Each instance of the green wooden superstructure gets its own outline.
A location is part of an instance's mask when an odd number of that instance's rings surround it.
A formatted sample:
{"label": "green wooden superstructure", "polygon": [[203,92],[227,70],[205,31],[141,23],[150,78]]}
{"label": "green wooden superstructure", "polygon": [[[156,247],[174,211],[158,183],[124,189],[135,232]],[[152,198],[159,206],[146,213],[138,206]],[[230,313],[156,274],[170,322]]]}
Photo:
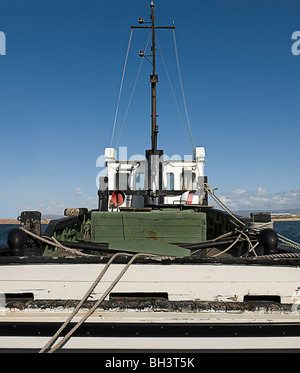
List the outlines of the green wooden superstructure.
{"label": "green wooden superstructure", "polygon": [[161,211],[151,210],[146,212],[140,211],[129,211],[109,212],[93,211],[91,215],[91,241],[97,243],[108,243],[114,241],[133,239],[150,239],[168,243],[192,243],[201,242],[206,240],[206,214],[202,212],[196,212],[193,210],[181,211],[177,210],[169,211]]}

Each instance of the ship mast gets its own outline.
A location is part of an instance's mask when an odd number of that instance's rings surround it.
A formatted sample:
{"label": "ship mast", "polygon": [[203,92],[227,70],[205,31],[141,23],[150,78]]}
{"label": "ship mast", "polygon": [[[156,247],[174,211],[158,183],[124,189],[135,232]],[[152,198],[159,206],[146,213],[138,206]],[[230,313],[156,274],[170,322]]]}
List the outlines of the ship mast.
{"label": "ship mast", "polygon": [[155,33],[155,18],[154,5],[152,0],[151,4],[151,8],[152,38],[152,61],[153,71],[150,77],[151,87],[151,136],[152,154],[155,155],[157,154],[157,136],[158,132],[157,117],[156,104],[157,100],[156,91],[156,85],[158,81],[158,75],[156,75],[156,56]]}
{"label": "ship mast", "polygon": [[152,57],[152,62],[148,59],[149,55],[145,55],[144,51],[140,50],[140,56],[146,58],[152,65],[152,74],[150,75],[151,89],[151,150],[153,155],[157,155],[157,136],[158,132],[157,117],[157,103],[156,86],[158,82],[158,76],[156,73],[156,48],[155,35],[156,29],[175,29],[175,26],[156,26],[155,23],[155,10],[154,12],[155,6],[152,0],[151,3],[151,11],[150,22],[145,22],[141,16],[139,19],[139,24],[151,24],[151,26],[132,26],[131,29],[151,29],[152,37],[152,42],[151,53],[150,57]]}
{"label": "ship mast", "polygon": [[[154,185],[158,185],[159,190],[162,186],[161,173],[159,170],[161,168],[157,162],[153,160],[155,158],[152,156],[157,156],[161,157],[163,153],[162,151],[157,149],[158,128],[157,121],[157,90],[158,76],[156,73],[156,44],[155,35],[156,29],[175,29],[174,22],[172,26],[156,26],[155,21],[155,6],[152,0],[151,3],[151,9],[150,22],[145,22],[141,16],[139,19],[139,24],[149,24],[149,26],[132,26],[131,29],[151,29],[152,36],[152,40],[151,55],[146,55],[142,49],[139,55],[147,59],[152,65],[152,74],[150,75],[151,91],[151,150],[146,150],[146,157],[148,165],[148,185],[150,194],[152,197],[153,203],[156,196],[156,191]],[[157,174],[158,176],[158,183],[155,183],[155,178],[157,181]],[[152,61],[148,59],[149,56],[152,60]]]}

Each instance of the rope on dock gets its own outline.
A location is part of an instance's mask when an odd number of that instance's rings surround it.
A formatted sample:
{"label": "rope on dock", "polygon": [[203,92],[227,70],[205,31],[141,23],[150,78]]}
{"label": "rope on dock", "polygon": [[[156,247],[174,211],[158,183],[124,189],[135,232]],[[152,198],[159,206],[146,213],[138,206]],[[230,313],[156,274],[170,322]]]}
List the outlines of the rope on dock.
{"label": "rope on dock", "polygon": [[[96,309],[103,301],[116,285],[125,273],[136,258],[144,256],[156,256],[154,255],[139,253],[134,255],[125,253],[115,253],[111,258],[84,296],[78,304],[72,313],[64,323],[49,341],[38,353],[52,353],[62,346],[70,339],[72,335],[86,320]],[[110,266],[114,259],[120,256],[124,256],[124,255],[133,257],[130,260],[111,284],[101,297],[94,305],[78,322],[70,331],[70,332],[65,335],[63,339],[53,346],[53,345],[57,340],[60,334],[71,321],[78,312],[80,308],[98,284]]]}
{"label": "rope on dock", "polygon": [[208,183],[205,183],[204,186],[204,190],[214,199],[216,203],[218,203],[220,207],[226,211],[233,219],[237,221],[239,225],[243,227],[247,225],[244,222],[237,218],[233,211],[232,211],[217,197],[212,189],[210,188]]}
{"label": "rope on dock", "polygon": [[300,245],[299,243],[292,240],[278,233],[277,233],[279,241],[280,242],[285,245],[288,246],[292,247],[298,250],[300,250]]}

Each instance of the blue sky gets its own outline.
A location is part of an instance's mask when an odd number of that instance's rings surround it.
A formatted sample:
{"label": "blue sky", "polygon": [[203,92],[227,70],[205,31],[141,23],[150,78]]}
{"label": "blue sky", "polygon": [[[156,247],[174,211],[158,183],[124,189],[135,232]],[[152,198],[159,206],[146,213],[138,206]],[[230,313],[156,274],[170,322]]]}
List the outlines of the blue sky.
{"label": "blue sky", "polygon": [[[0,158],[0,217],[17,217],[23,209],[39,209],[45,214],[55,213],[62,214],[65,207],[97,207],[96,177],[101,169],[95,164],[105,147],[109,147],[121,78],[131,25],[137,25],[138,16],[148,20],[150,9],[148,0],[121,1],[117,0],[2,0],[0,4],[0,30],[6,34],[6,55],[0,55]],[[182,75],[190,122],[195,144],[206,148],[207,162],[205,168],[211,187],[218,188],[217,194],[233,209],[263,209],[300,208],[300,178],[299,167],[300,151],[299,100],[300,74],[300,57],[292,54],[292,33],[300,29],[300,1],[222,0],[171,0],[155,0],[158,25],[170,25],[174,19]],[[150,114],[150,64],[145,60],[119,144],[128,147],[128,155],[144,154],[144,149],[149,148]],[[169,156],[190,154],[190,146],[185,137],[160,56],[158,56],[158,102],[159,146]],[[145,45],[149,34],[143,30],[134,31],[116,126],[116,138],[119,132],[140,62],[138,53]],[[184,116],[171,31],[161,30],[157,34],[181,111]]]}

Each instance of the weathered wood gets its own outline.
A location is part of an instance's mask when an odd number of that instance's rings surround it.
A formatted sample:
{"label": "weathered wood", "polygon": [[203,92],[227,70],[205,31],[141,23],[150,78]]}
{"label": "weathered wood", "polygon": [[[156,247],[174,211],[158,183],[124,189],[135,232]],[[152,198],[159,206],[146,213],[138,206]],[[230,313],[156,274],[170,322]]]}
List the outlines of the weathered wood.
{"label": "weathered wood", "polygon": [[[287,267],[256,265],[241,265],[197,264],[183,265],[178,264],[161,265],[159,261],[152,264],[133,264],[124,275],[115,287],[112,292],[123,293],[167,293],[169,301],[186,300],[225,301],[243,302],[245,295],[278,295],[281,299],[281,303],[293,303],[298,301],[299,271],[299,267]],[[16,294],[33,293],[34,300],[47,299],[81,299],[103,269],[105,264],[94,263],[96,264],[75,264],[13,265],[1,266],[0,277],[0,287],[2,294],[12,293]],[[92,295],[94,299],[98,299],[111,284],[124,268],[124,264],[113,264],[106,273],[101,282],[95,289]]]}
{"label": "weathered wood", "polygon": [[171,243],[182,242],[191,243],[200,242],[206,240],[206,214],[201,212],[187,211],[176,212],[172,211],[165,211],[137,212],[133,211],[127,212],[97,212],[92,212],[91,224],[92,242],[110,242],[116,240],[150,238],[163,242]]}

